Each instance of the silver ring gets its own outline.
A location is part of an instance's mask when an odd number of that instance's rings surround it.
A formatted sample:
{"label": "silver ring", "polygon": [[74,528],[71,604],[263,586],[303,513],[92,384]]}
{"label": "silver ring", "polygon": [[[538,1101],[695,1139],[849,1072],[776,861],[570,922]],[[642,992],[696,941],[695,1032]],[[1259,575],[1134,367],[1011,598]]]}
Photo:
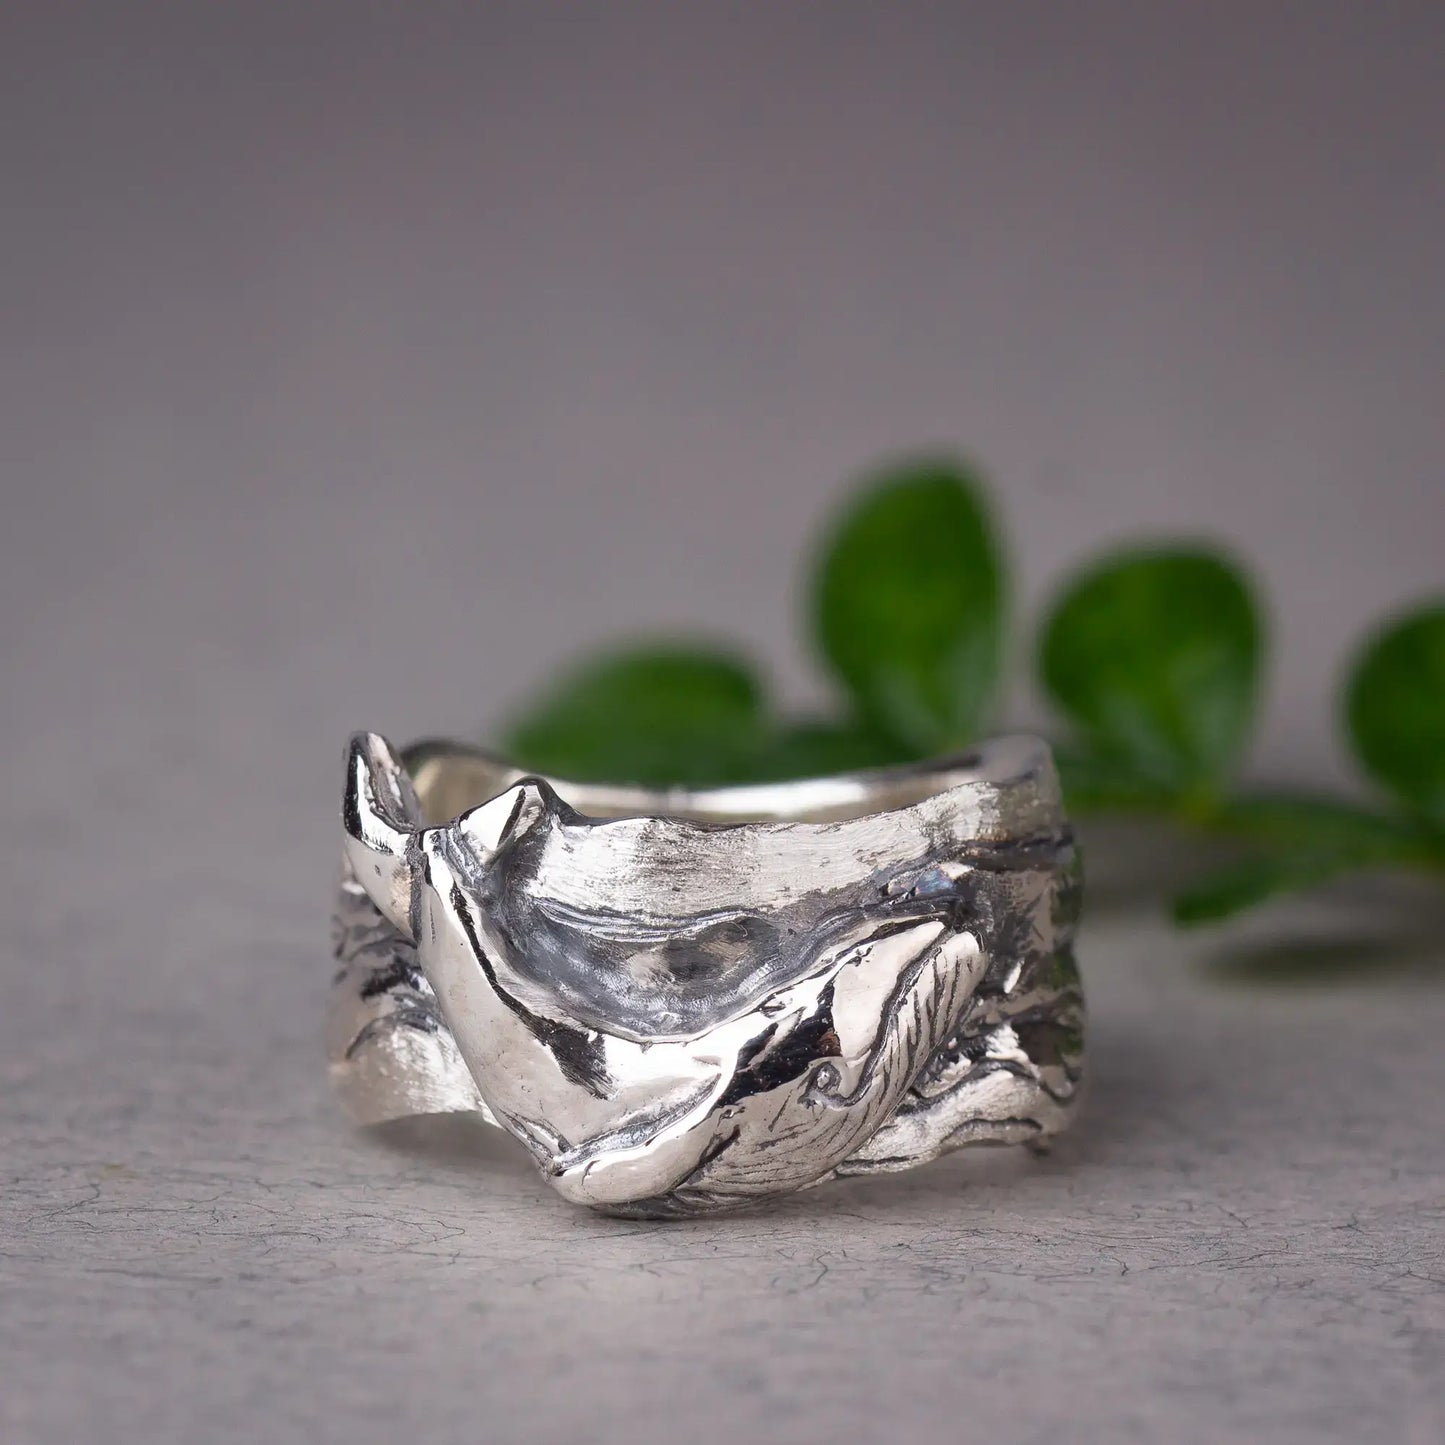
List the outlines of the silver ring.
{"label": "silver ring", "polygon": [[470,746],[423,742],[399,757],[381,736],[359,733],[348,746],[343,813],[343,867],[334,927],[337,972],[327,1035],[332,1078],[352,1115],[367,1124],[417,1114],[472,1112],[516,1137],[564,1198],[611,1213],[654,1218],[737,1207],[838,1177],[904,1169],[966,1144],[1047,1142],[1074,1113],[1082,1078],[1083,1002],[1071,947],[1081,894],[1076,854],[1047,746],[1028,737],[996,740],[967,756],[915,767],[769,785],[661,793],[533,778]]}

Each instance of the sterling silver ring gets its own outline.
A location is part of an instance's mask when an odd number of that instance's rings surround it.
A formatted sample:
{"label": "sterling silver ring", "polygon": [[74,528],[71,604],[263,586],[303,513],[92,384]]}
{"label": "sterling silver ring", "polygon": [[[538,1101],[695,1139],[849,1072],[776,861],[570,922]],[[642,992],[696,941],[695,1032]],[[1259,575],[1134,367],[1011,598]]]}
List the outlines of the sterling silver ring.
{"label": "sterling silver ring", "polygon": [[666,1217],[737,1207],[838,1177],[903,1169],[969,1144],[1045,1143],[1070,1120],[1082,1081],[1083,1001],[1071,946],[1081,897],[1076,854],[1048,747],[1033,738],[1001,738],[966,756],[911,767],[776,784],[662,792],[536,778],[463,744],[421,743],[399,755],[377,734],[357,734],[348,747],[343,808],[343,868],[333,932],[337,971],[327,1032],[331,1075],[351,1114],[367,1124],[417,1114],[472,1112],[520,1140],[548,1181],[568,1200],[616,1215]]}

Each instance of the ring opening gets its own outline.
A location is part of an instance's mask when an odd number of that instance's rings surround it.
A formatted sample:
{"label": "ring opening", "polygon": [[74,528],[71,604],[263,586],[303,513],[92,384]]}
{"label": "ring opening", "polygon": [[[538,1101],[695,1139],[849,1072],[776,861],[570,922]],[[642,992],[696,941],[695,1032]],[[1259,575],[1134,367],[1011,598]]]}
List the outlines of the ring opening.
{"label": "ring opening", "polygon": [[[904,766],[796,780],[695,789],[654,789],[631,785],[575,782],[545,777],[567,803],[588,816],[607,818],[646,816],[685,818],[704,822],[799,821],[839,821],[907,806],[970,783],[996,790],[1018,784],[1050,790],[1053,768],[1046,746],[1032,737],[1007,737],[991,741],[970,752]],[[450,742],[421,742],[403,754],[428,823],[441,824],[485,802],[530,774],[478,748]]]}

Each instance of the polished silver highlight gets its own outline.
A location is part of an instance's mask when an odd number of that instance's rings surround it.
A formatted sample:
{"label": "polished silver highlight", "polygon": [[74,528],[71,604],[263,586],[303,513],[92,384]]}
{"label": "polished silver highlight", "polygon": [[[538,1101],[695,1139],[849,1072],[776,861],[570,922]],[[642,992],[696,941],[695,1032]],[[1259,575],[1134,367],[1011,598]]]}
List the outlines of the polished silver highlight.
{"label": "polished silver highlight", "polygon": [[660,1216],[729,1208],[840,1176],[904,1168],[969,1143],[1043,1143],[1069,1120],[1081,1080],[1083,1008],[1071,947],[1079,894],[1075,854],[1047,747],[1031,738],[999,739],[968,757],[918,767],[772,785],[663,793],[529,778],[474,748],[423,743],[400,758],[382,737],[360,733],[348,748],[343,808],[344,860],[333,942],[339,960],[328,1039],[333,1077],[352,1113],[364,1123],[426,1113],[473,1112],[513,1134],[565,1198],[613,1213]]}

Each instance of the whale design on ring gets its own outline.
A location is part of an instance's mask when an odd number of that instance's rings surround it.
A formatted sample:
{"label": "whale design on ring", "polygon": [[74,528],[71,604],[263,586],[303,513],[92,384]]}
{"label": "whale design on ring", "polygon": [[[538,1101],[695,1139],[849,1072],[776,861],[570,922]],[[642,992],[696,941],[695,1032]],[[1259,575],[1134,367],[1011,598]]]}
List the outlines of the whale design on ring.
{"label": "whale design on ring", "polygon": [[1002,739],[965,758],[908,769],[760,787],[654,794],[526,777],[476,749],[427,743],[401,756],[380,735],[359,733],[348,746],[342,816],[344,857],[330,1049],[334,1078],[360,1120],[470,1108],[523,1144],[545,1178],[568,1200],[619,1215],[668,1216],[736,1207],[843,1175],[902,1168],[971,1142],[1046,1142],[1072,1115],[1082,1076],[1082,1000],[1071,950],[1079,888],[1074,847],[1046,746],[1029,739]]}

